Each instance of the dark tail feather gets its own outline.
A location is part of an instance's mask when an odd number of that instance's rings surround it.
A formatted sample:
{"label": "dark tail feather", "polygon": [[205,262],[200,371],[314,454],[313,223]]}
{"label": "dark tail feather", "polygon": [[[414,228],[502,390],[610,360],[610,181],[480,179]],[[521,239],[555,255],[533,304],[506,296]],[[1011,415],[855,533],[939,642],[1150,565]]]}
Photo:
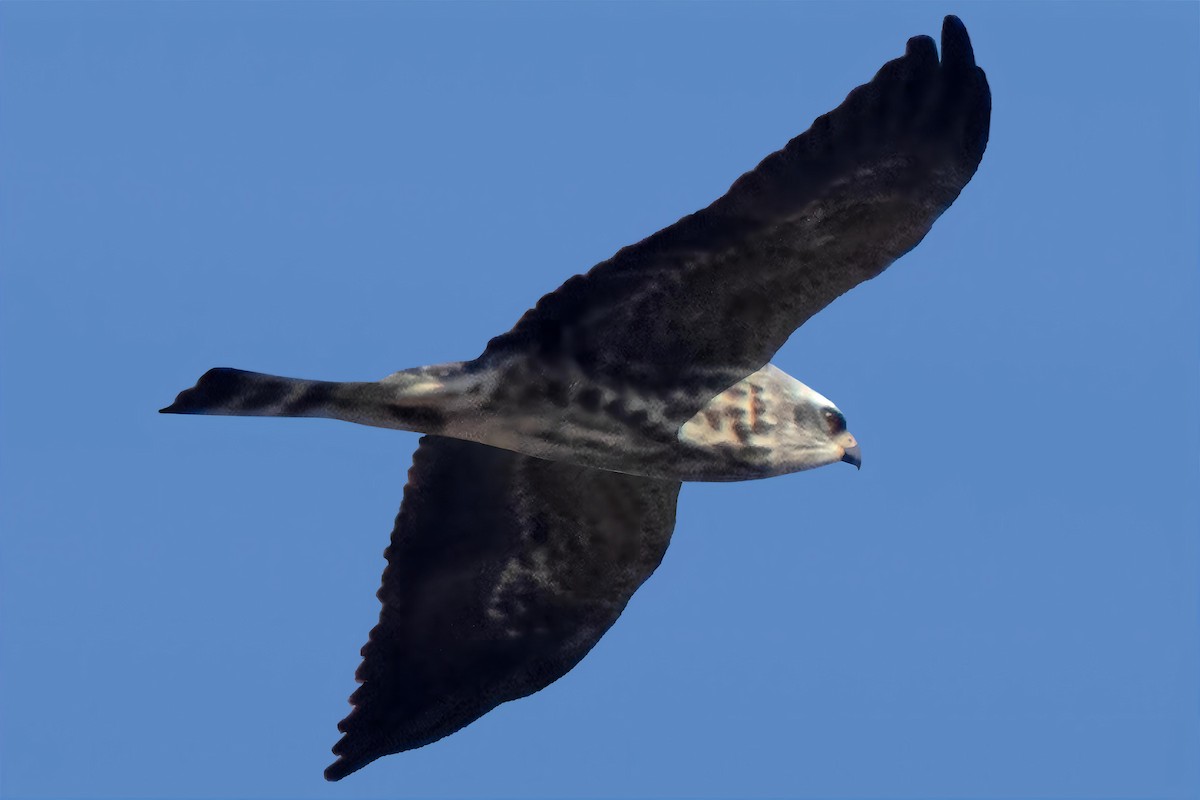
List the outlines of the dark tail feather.
{"label": "dark tail feather", "polygon": [[434,406],[434,398],[423,398],[418,402],[404,396],[403,386],[399,384],[314,381],[281,377],[229,368],[214,368],[205,373],[194,387],[180,393],[172,404],[159,413],[217,415],[298,417],[326,417],[375,426],[438,434],[444,423],[442,414]]}
{"label": "dark tail feather", "polygon": [[295,405],[294,401],[307,394],[307,388],[322,382],[292,379],[229,368],[214,368],[205,373],[195,386],[180,393],[171,405],[160,410],[160,413],[191,414],[296,416],[288,412],[289,407]]}

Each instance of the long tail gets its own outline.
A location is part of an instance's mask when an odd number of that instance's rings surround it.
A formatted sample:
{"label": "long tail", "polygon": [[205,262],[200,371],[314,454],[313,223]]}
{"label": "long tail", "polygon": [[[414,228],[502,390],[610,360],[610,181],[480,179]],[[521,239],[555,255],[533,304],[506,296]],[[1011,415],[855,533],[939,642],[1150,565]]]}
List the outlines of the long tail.
{"label": "long tail", "polygon": [[332,382],[288,378],[229,368],[214,368],[205,373],[195,386],[180,393],[170,406],[161,409],[160,413],[182,414],[332,418],[368,425],[428,433],[441,433],[446,425],[437,387],[438,375],[428,368],[399,373],[379,382]]}

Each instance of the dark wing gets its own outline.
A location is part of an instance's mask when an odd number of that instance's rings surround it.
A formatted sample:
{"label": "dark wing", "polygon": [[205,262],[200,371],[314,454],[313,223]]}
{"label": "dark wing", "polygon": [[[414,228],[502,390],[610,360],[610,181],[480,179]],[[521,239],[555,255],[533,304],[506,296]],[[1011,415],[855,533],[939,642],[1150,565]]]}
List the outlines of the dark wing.
{"label": "dark wing", "polygon": [[[919,242],[975,173],[988,139],[991,94],[983,71],[976,67],[967,31],[956,17],[945,18],[940,64],[933,40],[923,35],[909,40],[905,56],[887,63],[871,82],[852,91],[842,104],[735,182],[725,197],[632,246],[541,299],[509,332],[492,340],[480,361],[516,352],[572,358],[599,377],[608,376],[650,389],[685,386],[718,392],[764,365],[797,327],[846,291],[878,274]],[[680,409],[680,416],[689,417],[696,409]]]}
{"label": "dark wing", "polygon": [[352,711],[338,726],[345,735],[332,750],[339,758],[324,772],[328,780],[338,780],[381,756],[422,746],[456,731],[502,703],[537,692],[569,671],[614,623],[637,588],[652,574],[664,555],[674,524],[679,482],[636,477],[536,459],[474,443],[428,435],[417,450],[389,548],[381,591],[382,614],[362,652],[364,659],[355,677],[362,685],[351,695]]}

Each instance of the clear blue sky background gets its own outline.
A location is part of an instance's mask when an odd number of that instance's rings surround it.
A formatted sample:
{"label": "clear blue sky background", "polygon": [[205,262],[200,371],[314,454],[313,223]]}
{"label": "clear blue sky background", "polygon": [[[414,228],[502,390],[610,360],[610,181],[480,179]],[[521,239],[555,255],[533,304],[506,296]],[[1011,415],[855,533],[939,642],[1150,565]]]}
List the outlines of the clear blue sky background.
{"label": "clear blue sky background", "polygon": [[[782,796],[821,797],[1196,797],[1200,792],[1200,424],[1198,12],[1197,4],[637,5],[8,4],[0,9],[0,789],[10,797]],[[991,142],[979,174],[919,249],[812,321],[779,354],[775,363],[836,400],[864,447],[862,472],[841,465],[762,482],[684,487],[675,539],[662,567],[591,655],[564,680],[428,748],[383,760],[336,786],[321,780],[366,635],[376,618],[381,559],[417,436],[322,421],[163,417],[154,412],[215,364],[326,379],[368,379],[419,364],[468,358],[559,282],[717,197],[739,175],[835,105],[918,33],[936,34],[945,12],[963,16],[995,93]]]}

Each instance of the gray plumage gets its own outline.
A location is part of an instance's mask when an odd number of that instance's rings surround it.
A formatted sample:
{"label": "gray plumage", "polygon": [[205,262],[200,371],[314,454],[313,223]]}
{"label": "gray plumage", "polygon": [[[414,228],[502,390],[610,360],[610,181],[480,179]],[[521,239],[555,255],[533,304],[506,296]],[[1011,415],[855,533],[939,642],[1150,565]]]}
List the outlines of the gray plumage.
{"label": "gray plumage", "polygon": [[761,478],[862,457],[834,404],[767,362],[794,330],[840,295],[877,274],[918,244],[974,174],[987,144],[991,96],[961,21],[945,18],[940,61],[932,38],[920,36],[838,107],[740,179],[715,203],[636,244],[549,294],[473,361],[404,370],[377,382],[341,383],[298,380],[228,369],[211,370],[164,412],[175,413],[330,417],[368,425],[423,432],[387,555],[380,620],[364,649],[358,687],[326,777],[336,781],[380,756],[426,745],[461,728],[497,705],[539,690],[571,669],[610,626],[663,557],[672,531],[680,481]]}

